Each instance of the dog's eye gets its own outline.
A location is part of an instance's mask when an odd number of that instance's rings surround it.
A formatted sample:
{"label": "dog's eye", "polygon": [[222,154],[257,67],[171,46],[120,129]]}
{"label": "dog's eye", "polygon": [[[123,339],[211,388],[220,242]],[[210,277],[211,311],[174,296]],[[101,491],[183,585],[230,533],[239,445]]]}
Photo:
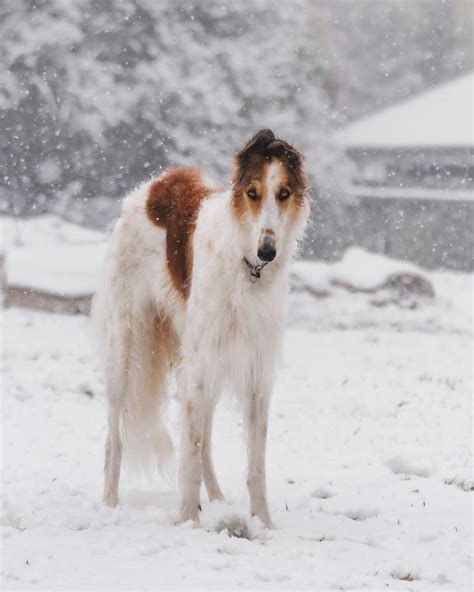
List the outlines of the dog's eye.
{"label": "dog's eye", "polygon": [[258,200],[257,199],[257,193],[255,189],[256,188],[250,188],[247,190],[247,194],[250,199],[254,201]]}
{"label": "dog's eye", "polygon": [[286,189],[282,188],[284,189],[281,189],[278,195],[278,198],[281,202],[289,198],[290,192]]}

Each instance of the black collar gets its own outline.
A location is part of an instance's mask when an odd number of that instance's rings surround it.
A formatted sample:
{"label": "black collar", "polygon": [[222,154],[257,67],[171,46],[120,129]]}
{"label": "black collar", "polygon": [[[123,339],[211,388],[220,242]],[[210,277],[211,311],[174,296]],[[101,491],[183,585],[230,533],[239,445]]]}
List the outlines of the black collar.
{"label": "black collar", "polygon": [[261,273],[263,269],[267,264],[269,262],[265,262],[261,264],[254,265],[250,263],[246,257],[244,257],[244,261],[249,269],[250,269],[250,279],[251,283],[255,283],[261,277]]}

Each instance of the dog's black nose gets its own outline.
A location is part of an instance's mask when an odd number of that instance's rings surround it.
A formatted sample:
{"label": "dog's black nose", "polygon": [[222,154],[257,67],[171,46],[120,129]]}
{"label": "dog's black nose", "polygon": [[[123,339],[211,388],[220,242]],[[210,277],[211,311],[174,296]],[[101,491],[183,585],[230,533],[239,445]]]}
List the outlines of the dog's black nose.
{"label": "dog's black nose", "polygon": [[258,257],[261,261],[268,262],[270,262],[274,260],[276,256],[276,250],[273,246],[268,244],[269,243],[264,242],[263,246],[259,248],[257,253]]}

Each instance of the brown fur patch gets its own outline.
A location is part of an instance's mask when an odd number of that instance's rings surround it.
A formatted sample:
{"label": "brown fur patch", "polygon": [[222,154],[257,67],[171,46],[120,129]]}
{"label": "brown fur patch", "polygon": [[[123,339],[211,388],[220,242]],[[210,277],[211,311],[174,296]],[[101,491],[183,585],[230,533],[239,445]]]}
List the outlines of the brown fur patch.
{"label": "brown fur patch", "polygon": [[216,189],[205,185],[199,170],[191,168],[177,168],[170,171],[161,178],[154,180],[150,187],[146,207],[147,215],[151,222],[162,228],[166,228],[166,244],[168,269],[175,288],[185,299],[189,294],[192,272],[192,238],[200,206],[203,200],[216,191]]}
{"label": "brown fur patch", "polygon": [[164,315],[157,314],[154,319],[153,328],[153,332],[151,336],[150,348],[151,364],[151,368],[157,368],[160,361],[165,361],[170,368],[178,358],[179,346],[179,338],[177,334],[170,318]]}
{"label": "brown fur patch", "polygon": [[[266,180],[268,167],[274,159],[281,162],[283,166],[282,175],[282,185],[290,191],[291,197],[284,201],[279,202],[279,207],[285,209],[292,205],[303,206],[305,193],[308,186],[308,180],[303,168],[304,159],[302,155],[295,147],[284,141],[276,138],[271,130],[262,130],[253,137],[235,157],[233,176],[232,180],[233,188],[233,206],[238,218],[248,211],[257,213],[262,206],[261,202],[258,198],[266,193]],[[252,201],[246,194],[249,186],[255,187],[257,195],[257,201]]]}

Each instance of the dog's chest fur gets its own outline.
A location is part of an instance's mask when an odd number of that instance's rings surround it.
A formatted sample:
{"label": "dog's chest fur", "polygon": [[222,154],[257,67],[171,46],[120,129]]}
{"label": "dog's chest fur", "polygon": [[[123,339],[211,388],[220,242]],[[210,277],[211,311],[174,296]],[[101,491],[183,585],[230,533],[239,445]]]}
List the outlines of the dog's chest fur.
{"label": "dog's chest fur", "polygon": [[[286,312],[287,286],[285,270],[276,267],[263,270],[262,277],[254,283],[251,282],[250,273],[241,256],[234,251],[235,225],[230,217],[228,203],[231,195],[217,194],[206,201],[201,208],[197,222],[193,244],[193,280],[189,297],[186,306],[186,321],[183,336],[183,349],[202,360],[208,372],[214,372],[216,376],[227,376],[237,389],[249,378],[242,375],[242,369],[246,367],[249,374],[270,364],[279,353]],[[204,362],[210,360],[217,362],[210,364]]]}

